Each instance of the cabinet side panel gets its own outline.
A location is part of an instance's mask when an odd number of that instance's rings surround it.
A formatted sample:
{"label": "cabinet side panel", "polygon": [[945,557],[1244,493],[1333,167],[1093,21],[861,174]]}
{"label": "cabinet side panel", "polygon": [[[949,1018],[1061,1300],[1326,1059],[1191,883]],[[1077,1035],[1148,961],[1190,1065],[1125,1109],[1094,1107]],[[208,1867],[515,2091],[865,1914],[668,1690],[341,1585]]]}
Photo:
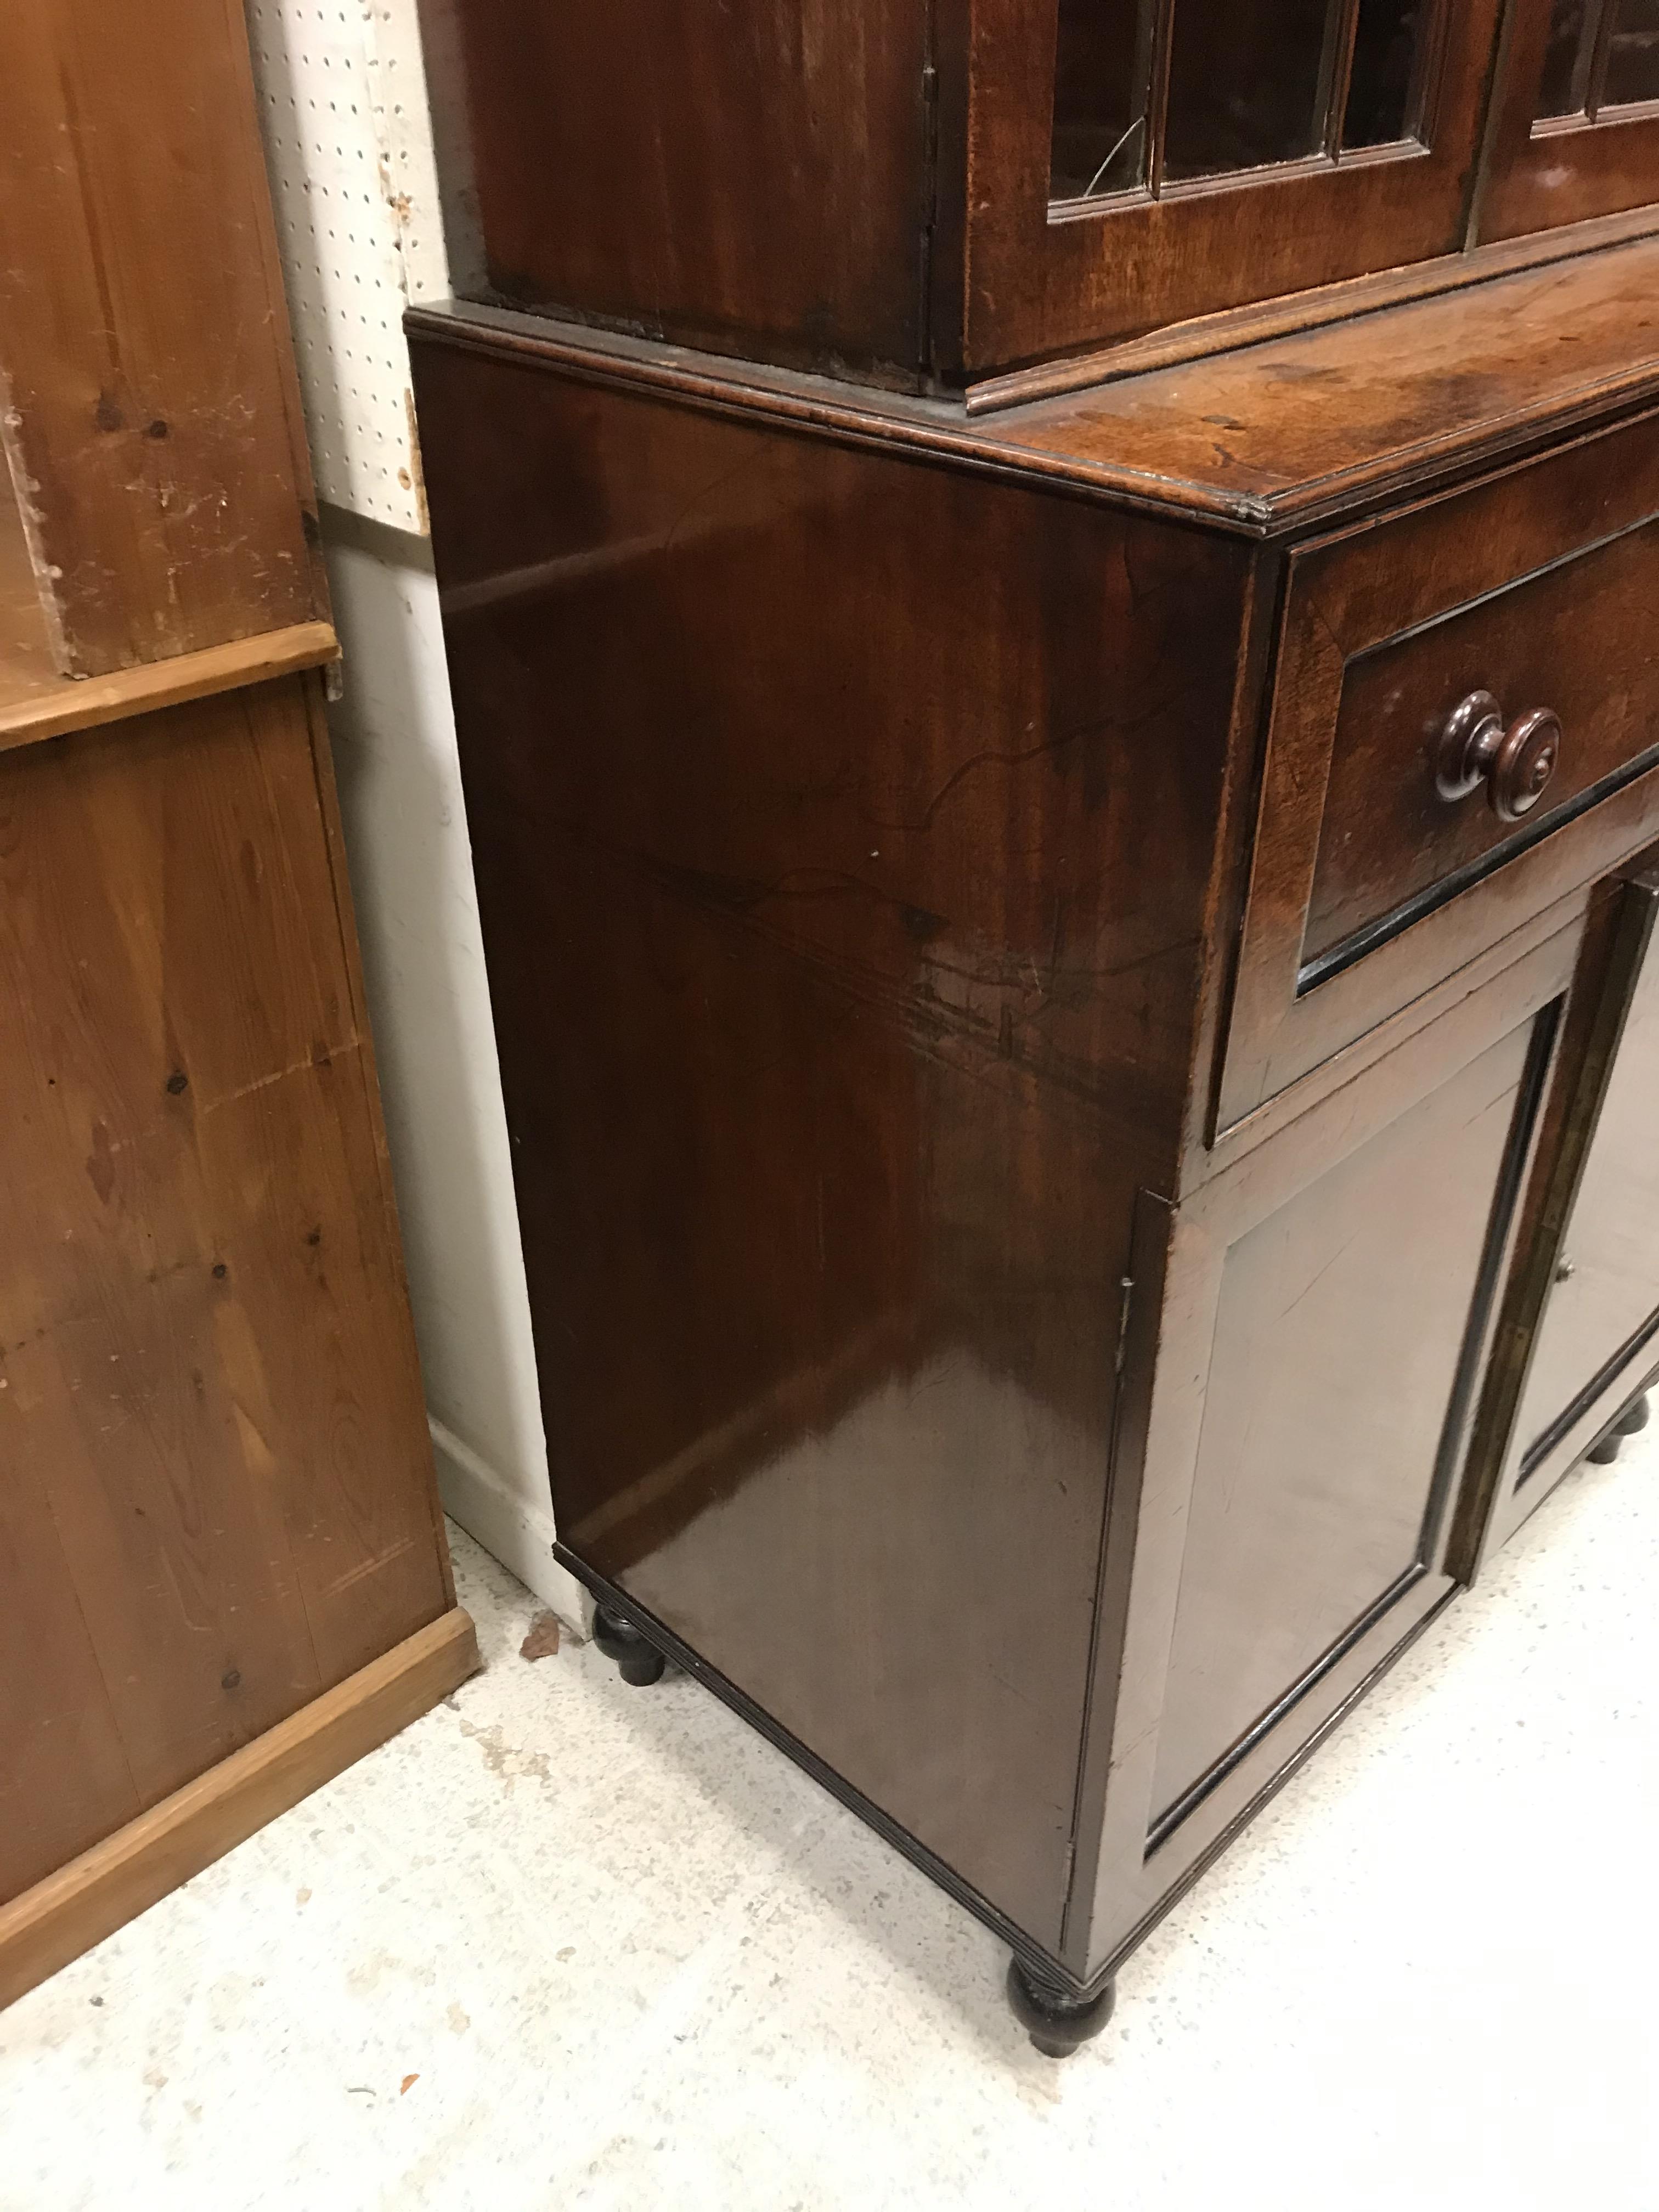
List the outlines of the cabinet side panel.
{"label": "cabinet side panel", "polygon": [[1068,1848],[1133,1192],[1171,1170],[1190,1050],[1199,944],[1248,551],[1016,489],[570,382],[547,372],[420,343],[416,365],[434,530],[561,1534],[1036,1938],[1056,1942]]}
{"label": "cabinet side panel", "polygon": [[440,87],[441,101],[467,112],[467,151],[488,282],[494,296],[523,307],[559,308],[728,352],[822,366],[884,364],[914,374],[922,360],[923,234],[932,209],[925,87],[927,9],[915,0],[880,0],[853,9],[823,0],[763,0],[724,10],[678,0],[428,0],[428,13],[443,20],[430,46],[459,62],[465,85]]}

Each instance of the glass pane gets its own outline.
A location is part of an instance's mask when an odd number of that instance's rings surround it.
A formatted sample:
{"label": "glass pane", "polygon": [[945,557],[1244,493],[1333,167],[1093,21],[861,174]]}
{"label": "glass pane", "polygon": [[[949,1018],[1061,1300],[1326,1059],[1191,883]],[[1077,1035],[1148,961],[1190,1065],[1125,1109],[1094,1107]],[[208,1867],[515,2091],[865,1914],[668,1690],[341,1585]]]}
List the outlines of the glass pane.
{"label": "glass pane", "polygon": [[1323,144],[1328,0],[1176,0],[1170,64],[1164,169],[1171,178],[1211,175],[1295,159],[1319,151]]}
{"label": "glass pane", "polygon": [[1620,0],[1615,7],[1604,83],[1599,105],[1604,106],[1659,100],[1659,0]]}
{"label": "glass pane", "polygon": [[1589,74],[1601,9],[1595,0],[1554,0],[1551,15],[1544,74],[1537,112],[1540,117],[1565,116],[1582,112],[1587,105]]}
{"label": "glass pane", "polygon": [[1060,0],[1051,166],[1051,198],[1067,199],[1127,189],[1142,181],[1146,150],[1146,114],[1153,0]]}
{"label": "glass pane", "polygon": [[1405,139],[1413,131],[1419,45],[1427,10],[1421,0],[1360,0],[1341,142],[1345,149],[1385,144]]}

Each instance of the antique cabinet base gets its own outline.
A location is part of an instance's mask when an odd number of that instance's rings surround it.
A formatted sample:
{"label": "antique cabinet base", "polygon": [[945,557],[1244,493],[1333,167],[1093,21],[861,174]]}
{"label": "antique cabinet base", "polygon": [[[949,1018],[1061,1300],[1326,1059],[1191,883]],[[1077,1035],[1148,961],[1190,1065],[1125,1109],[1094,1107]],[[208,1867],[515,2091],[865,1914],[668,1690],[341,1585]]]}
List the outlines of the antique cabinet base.
{"label": "antique cabinet base", "polygon": [[[669,1658],[722,1697],[1008,1942],[1022,2009],[1052,2049],[1103,2019],[1120,1963],[1476,1572],[1483,1553],[1628,1406],[1659,1295],[1659,1233],[1616,1236],[1659,971],[1644,962],[1657,890],[1636,858],[1659,836],[1659,641],[1639,617],[1659,583],[1659,363],[1643,346],[1659,248],[1489,288],[1504,348],[1468,377],[1466,312],[1441,301],[983,418],[474,309],[410,317],[438,569],[564,1563],[605,1608],[600,1645],[641,1683]],[[1568,1214],[1597,1301],[1547,1294]],[[1516,1421],[1535,1342],[1537,1420],[1547,1452]]]}
{"label": "antique cabinet base", "polygon": [[[593,1639],[602,1652],[621,1666],[624,1650],[635,1671],[623,1678],[639,1686],[654,1686],[671,1663],[725,1703],[1007,1944],[1012,1954],[1009,1994],[1015,2014],[1030,2027],[1021,2002],[1049,2008],[1049,2039],[1059,2043],[1061,2015],[1093,2022],[1048,2055],[1066,2056],[1105,2027],[1115,2008],[1117,1975],[1125,1962],[1272,1798],[1285,1786],[1461,1593],[1448,1589],[1384,1657],[1361,1678],[1297,1751],[1178,1878],[1104,1964],[1085,1980],[1076,1977],[954,1870],[856,1789],[674,1633],[561,1543],[554,1556],[588,1589],[607,1627]],[[1016,1974],[1023,1998],[1015,2000]]]}
{"label": "antique cabinet base", "polygon": [[1104,2030],[1115,2010],[1115,1983],[1108,1978],[1086,1996],[1079,1996],[1059,1986],[1035,1980],[1017,1958],[1010,1961],[1006,1986],[1012,2011],[1028,2032],[1033,2046],[1046,2056],[1057,2058],[1066,2057]]}
{"label": "antique cabinet base", "polygon": [[1648,1397],[1644,1395],[1634,1401],[1604,1433],[1601,1437],[1585,1456],[1591,1464],[1606,1465],[1615,1463],[1620,1458],[1624,1441],[1644,1430],[1649,1421]]}
{"label": "antique cabinet base", "polygon": [[634,1687],[649,1686],[662,1679],[666,1662],[654,1643],[625,1614],[600,1601],[596,1607],[592,1638],[599,1650],[617,1665],[622,1680]]}

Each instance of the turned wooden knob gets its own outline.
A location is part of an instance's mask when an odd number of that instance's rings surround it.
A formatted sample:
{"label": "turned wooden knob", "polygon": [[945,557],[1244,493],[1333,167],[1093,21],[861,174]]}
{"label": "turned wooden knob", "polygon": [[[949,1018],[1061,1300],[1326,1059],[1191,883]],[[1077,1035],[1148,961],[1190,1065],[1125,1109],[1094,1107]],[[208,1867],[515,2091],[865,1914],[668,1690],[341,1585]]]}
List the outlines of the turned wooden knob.
{"label": "turned wooden knob", "polygon": [[1506,727],[1501,708],[1491,693],[1480,690],[1468,696],[1451,711],[1440,732],[1435,748],[1436,789],[1448,801],[1461,801],[1485,782],[1492,808],[1501,821],[1518,821],[1535,807],[1553,779],[1559,760],[1563,738],[1559,719],[1549,708],[1531,709]]}

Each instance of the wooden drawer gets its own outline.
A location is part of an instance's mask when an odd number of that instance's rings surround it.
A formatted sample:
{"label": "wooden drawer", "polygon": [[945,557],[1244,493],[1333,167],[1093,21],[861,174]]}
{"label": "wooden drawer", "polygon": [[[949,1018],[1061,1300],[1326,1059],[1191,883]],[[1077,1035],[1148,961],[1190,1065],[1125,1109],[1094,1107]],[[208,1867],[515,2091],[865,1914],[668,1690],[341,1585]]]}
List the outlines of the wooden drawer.
{"label": "wooden drawer", "polygon": [[[1250,880],[1216,1123],[1223,1130],[1478,955],[1549,902],[1640,846],[1659,816],[1659,416],[1650,415],[1395,517],[1303,546],[1291,556]],[[1514,757],[1455,796],[1447,737],[1461,704],[1484,692],[1497,705]],[[1528,768],[1547,752],[1555,766],[1540,796],[1522,789]]]}

